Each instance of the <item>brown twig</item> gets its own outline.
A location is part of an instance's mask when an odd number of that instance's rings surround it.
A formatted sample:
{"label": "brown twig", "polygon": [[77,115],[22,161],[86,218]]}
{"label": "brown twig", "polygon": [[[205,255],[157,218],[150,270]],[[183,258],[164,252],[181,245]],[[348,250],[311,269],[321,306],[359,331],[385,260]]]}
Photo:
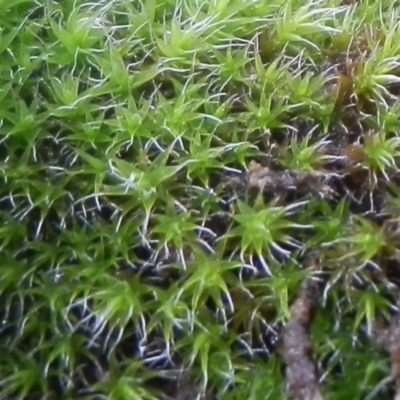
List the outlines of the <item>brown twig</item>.
{"label": "brown twig", "polygon": [[[395,314],[390,321],[389,326],[378,329],[376,333],[376,337],[378,344],[382,346],[389,354],[391,368],[390,375],[383,379],[366,398],[365,400],[372,400],[382,388],[389,383],[394,382],[396,390],[394,400],[400,400],[400,314]],[[398,294],[396,305],[399,310],[400,308],[400,294]]]}
{"label": "brown twig", "polygon": [[302,171],[272,171],[268,168],[262,166],[254,161],[251,161],[248,166],[248,172],[244,173],[242,177],[236,177],[228,179],[228,185],[233,186],[243,186],[249,189],[256,189],[261,192],[284,193],[295,190],[301,193],[309,193],[327,195],[331,195],[335,192],[326,183],[329,177],[325,173]]}
{"label": "brown twig", "polygon": [[317,299],[316,295],[318,291],[313,281],[305,281],[300,295],[292,306],[290,318],[283,330],[283,357],[286,363],[286,392],[289,398],[296,400],[322,400],[322,396],[318,384],[318,374],[317,367],[312,355],[312,346],[310,338],[310,328]]}

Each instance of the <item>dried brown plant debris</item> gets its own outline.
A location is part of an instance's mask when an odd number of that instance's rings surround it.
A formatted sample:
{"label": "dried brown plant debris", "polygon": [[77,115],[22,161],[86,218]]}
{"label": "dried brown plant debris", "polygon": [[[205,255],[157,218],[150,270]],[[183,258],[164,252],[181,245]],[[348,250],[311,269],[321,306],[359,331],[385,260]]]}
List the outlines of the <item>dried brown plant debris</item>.
{"label": "dried brown plant debris", "polygon": [[289,398],[295,400],[322,400],[322,395],[320,391],[318,382],[319,380],[317,366],[313,358],[310,333],[313,316],[319,292],[315,282],[307,279],[303,284],[300,295],[291,307],[291,315],[289,320],[283,330],[283,357],[286,364],[286,392]]}
{"label": "dried brown plant debris", "polygon": [[261,165],[254,161],[251,161],[248,166],[248,172],[239,177],[231,178],[228,182],[229,186],[243,186],[247,189],[256,189],[264,193],[273,193],[280,194],[294,191],[303,194],[311,193],[325,196],[333,195],[333,190],[328,184],[329,174],[313,171],[313,172],[297,170],[276,171],[272,171],[267,167]]}

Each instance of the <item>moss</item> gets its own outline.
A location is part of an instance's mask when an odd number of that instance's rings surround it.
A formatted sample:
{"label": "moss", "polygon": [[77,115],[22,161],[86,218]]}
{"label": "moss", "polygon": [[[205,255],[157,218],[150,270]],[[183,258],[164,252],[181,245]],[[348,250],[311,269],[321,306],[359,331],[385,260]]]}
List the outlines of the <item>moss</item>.
{"label": "moss", "polygon": [[[399,73],[400,41],[395,1],[274,0],[134,1],[117,0],[88,3],[80,0],[46,1],[5,1],[0,12],[0,103],[0,240],[1,260],[0,397],[6,399],[238,399],[302,399],[307,390],[325,399],[359,399],[376,394],[387,400],[398,390],[396,328],[399,275]],[[308,364],[308,376],[301,375],[302,362]]]}

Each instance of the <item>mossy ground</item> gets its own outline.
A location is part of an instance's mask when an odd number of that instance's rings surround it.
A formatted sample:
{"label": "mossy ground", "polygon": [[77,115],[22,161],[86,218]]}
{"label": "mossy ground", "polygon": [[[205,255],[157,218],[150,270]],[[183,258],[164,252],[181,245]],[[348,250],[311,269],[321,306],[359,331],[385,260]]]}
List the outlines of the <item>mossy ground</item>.
{"label": "mossy ground", "polygon": [[[213,399],[232,400],[285,399],[285,370],[296,374],[296,367],[286,353],[303,342],[289,343],[291,308],[306,281],[317,283],[319,294],[313,321],[303,318],[305,329],[312,328],[311,343],[324,399],[357,400],[369,395],[394,366],[397,352],[387,345],[389,356],[378,346],[384,324],[395,323],[400,272],[400,19],[398,1],[278,0],[65,0],[61,1],[5,0],[0,1],[0,322],[0,399]],[[390,383],[379,390],[379,399],[393,399],[396,385]]]}

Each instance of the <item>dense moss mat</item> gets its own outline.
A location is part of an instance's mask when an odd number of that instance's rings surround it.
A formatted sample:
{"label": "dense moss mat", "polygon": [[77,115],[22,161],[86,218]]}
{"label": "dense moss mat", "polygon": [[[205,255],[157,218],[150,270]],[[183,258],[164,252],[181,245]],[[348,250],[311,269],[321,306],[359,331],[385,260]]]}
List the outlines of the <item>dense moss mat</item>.
{"label": "dense moss mat", "polygon": [[[399,11],[397,1],[201,0],[142,0],[56,1],[0,0],[0,324],[0,399],[216,399],[231,400],[285,399],[286,393],[302,400],[299,387],[317,385],[324,399],[356,400],[367,397],[387,375],[395,380],[398,357],[397,301],[400,272],[400,157],[400,46]],[[392,399],[397,387],[389,379],[379,386],[378,399]],[[310,373],[308,384],[300,374],[304,367]]]}

